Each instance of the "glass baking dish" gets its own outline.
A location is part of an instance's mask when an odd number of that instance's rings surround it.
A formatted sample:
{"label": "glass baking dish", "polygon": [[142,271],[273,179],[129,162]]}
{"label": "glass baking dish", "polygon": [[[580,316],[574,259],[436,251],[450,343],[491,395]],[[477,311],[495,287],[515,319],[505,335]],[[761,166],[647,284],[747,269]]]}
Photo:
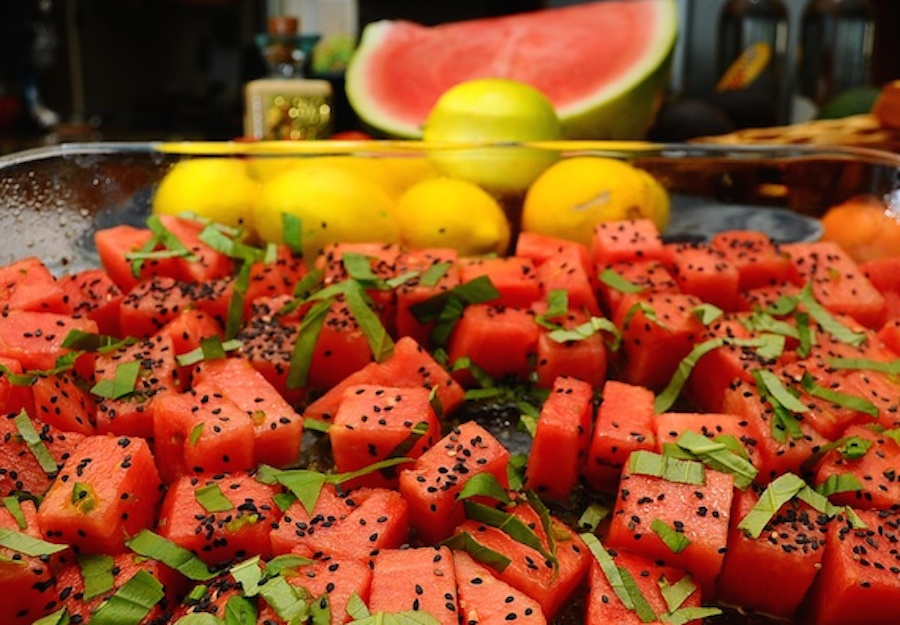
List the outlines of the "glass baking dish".
{"label": "glass baking dish", "polygon": [[[900,206],[900,155],[866,149],[795,146],[715,146],[629,142],[550,142],[521,145],[430,145],[414,142],[379,142],[314,141],[266,143],[219,142],[215,143],[75,143],[24,151],[0,157],[0,264],[29,255],[41,256],[55,271],[66,272],[97,264],[92,235],[96,229],[120,223],[144,224],[157,184],[177,161],[204,156],[250,157],[260,159],[311,158],[324,155],[370,159],[392,158],[427,159],[453,153],[488,163],[510,147],[525,148],[553,160],[595,154],[625,160],[652,173],[669,192],[672,200],[672,221],[664,236],[669,240],[702,240],[718,230],[739,228],[763,230],[778,241],[815,239],[821,234],[817,220],[828,208],[857,194],[870,194]],[[522,202],[522,195],[499,197],[515,231]]]}

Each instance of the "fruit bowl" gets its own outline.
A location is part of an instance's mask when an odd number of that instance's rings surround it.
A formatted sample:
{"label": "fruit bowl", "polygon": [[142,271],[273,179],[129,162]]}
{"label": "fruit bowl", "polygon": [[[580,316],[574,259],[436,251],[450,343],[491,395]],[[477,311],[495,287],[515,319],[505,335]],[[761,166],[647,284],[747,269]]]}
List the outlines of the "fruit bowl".
{"label": "fruit bowl", "polygon": [[[177,162],[204,157],[248,157],[261,168],[280,169],[321,156],[358,164],[398,163],[410,170],[438,161],[459,159],[491,167],[507,158],[511,151],[545,163],[585,156],[601,156],[624,160],[652,174],[671,195],[672,219],[664,234],[669,241],[700,241],[720,230],[740,228],[762,230],[778,241],[817,239],[821,232],[817,219],[831,207],[857,195],[870,195],[895,203],[900,202],[900,155],[865,149],[792,146],[707,146],[629,142],[550,142],[510,145],[444,145],[405,141],[326,141],[322,142],[120,143],[78,143],[28,150],[0,157],[0,229],[8,234],[0,252],[0,262],[5,263],[27,255],[40,255],[56,271],[77,269],[97,263],[92,236],[96,229],[120,223],[143,224],[161,180]],[[497,198],[515,234],[519,230],[523,193],[507,193]]]}

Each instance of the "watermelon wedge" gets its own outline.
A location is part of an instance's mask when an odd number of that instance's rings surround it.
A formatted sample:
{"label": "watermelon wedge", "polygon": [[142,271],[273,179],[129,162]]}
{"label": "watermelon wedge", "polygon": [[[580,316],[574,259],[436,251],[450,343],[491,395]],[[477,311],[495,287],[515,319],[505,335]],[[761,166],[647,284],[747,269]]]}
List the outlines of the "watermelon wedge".
{"label": "watermelon wedge", "polygon": [[420,138],[425,119],[439,97],[451,86],[474,78],[508,78],[527,83],[543,92],[555,106],[567,139],[641,139],[654,119],[666,87],[669,63],[677,34],[677,16],[675,0],[614,0],[569,6],[507,16],[470,20],[428,27],[401,20],[381,20],[367,25],[346,73],[347,97],[361,119],[374,129],[390,136]]}

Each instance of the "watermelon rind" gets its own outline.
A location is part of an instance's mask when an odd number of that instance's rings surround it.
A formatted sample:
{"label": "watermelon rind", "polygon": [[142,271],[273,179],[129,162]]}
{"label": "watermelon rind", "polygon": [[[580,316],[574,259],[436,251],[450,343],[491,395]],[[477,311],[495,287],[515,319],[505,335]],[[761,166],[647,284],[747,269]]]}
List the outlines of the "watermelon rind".
{"label": "watermelon rind", "polygon": [[[644,138],[665,97],[672,58],[678,32],[677,6],[675,0],[615,0],[601,4],[614,12],[616,5],[640,3],[649,22],[642,35],[647,41],[639,57],[615,79],[574,99],[563,101],[554,93],[543,90],[554,104],[566,139],[608,139],[623,140]],[[383,58],[378,55],[387,47],[396,46],[411,24],[402,20],[380,20],[367,25],[347,70],[345,85],[348,99],[363,124],[376,135],[413,139],[421,138],[426,114],[420,120],[396,114],[396,107],[403,103],[384,101],[392,95],[391,85],[376,84],[388,70],[382,66]],[[403,53],[403,59],[412,58],[412,71],[401,80],[409,85],[419,85],[426,92],[435,88],[434,73],[440,72],[439,62],[433,67],[426,54],[419,53],[414,42]],[[530,82],[528,78],[517,74],[513,63],[507,68],[482,65],[469,58],[461,58],[451,86],[464,80],[487,77],[508,78]],[[603,63],[604,59],[591,55],[572,68],[573,81],[583,82],[583,77],[596,63]],[[548,29],[553,27],[552,11],[578,10],[578,5],[541,11],[546,16]],[[570,39],[565,42],[569,50],[577,47],[577,42]],[[596,36],[603,37],[603,25],[599,24]],[[491,21],[504,18],[488,18],[483,20],[488,28]],[[441,93],[427,93],[436,101]]]}

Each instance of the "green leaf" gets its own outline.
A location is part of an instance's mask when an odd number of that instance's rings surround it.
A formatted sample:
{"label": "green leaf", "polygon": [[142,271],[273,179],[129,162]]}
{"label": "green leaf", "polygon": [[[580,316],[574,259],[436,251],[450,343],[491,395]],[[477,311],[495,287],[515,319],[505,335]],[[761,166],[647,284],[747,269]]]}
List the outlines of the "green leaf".
{"label": "green leaf", "polygon": [[38,375],[29,373],[21,374],[12,372],[7,366],[0,364],[0,372],[13,386],[26,387],[31,386],[38,379]]}
{"label": "green leaf", "polygon": [[428,612],[422,611],[409,610],[395,613],[389,613],[379,612],[359,620],[353,621],[349,625],[440,625],[440,621]]}
{"label": "green leaf", "polygon": [[845,439],[842,445],[838,447],[838,451],[845,459],[854,460],[861,458],[866,454],[873,444],[873,442],[869,440],[854,436]]}
{"label": "green leaf", "polygon": [[260,590],[260,585],[263,580],[263,571],[260,565],[260,556],[255,556],[232,566],[229,571],[235,582],[241,584],[242,593],[244,597],[254,597],[258,595]]}
{"label": "green leaf", "polygon": [[651,529],[664,543],[672,552],[676,554],[680,553],[690,545],[691,541],[682,533],[671,527],[659,519],[654,519],[651,523]]}
{"label": "green leaf", "polygon": [[517,425],[520,429],[524,429],[529,435],[533,439],[536,433],[537,424],[539,420],[540,414],[539,409],[532,405],[526,402],[516,402],[519,409],[519,419]]}
{"label": "green leaf", "polygon": [[861,358],[829,358],[828,362],[830,366],[838,369],[871,371],[883,373],[890,375],[900,375],[900,359],[884,362]]}
{"label": "green leaf", "polygon": [[557,555],[556,532],[553,523],[553,519],[549,510],[534,490],[527,490],[526,497],[533,510],[537,513],[542,525],[547,540],[550,555],[549,559],[555,566],[557,563]]}
{"label": "green leaf", "polygon": [[[678,446],[691,453],[711,469],[730,474],[734,477],[735,485],[743,491],[752,484],[759,471],[746,458],[736,454],[723,443],[711,440],[702,435],[692,431],[685,431],[679,438],[677,442]],[[743,446],[737,443],[742,452],[746,454]]]}
{"label": "green leaf", "polygon": [[228,599],[225,608],[225,621],[226,625],[257,625],[258,613],[256,606],[244,597],[240,596],[233,596]]}
{"label": "green leaf", "polygon": [[98,607],[90,621],[91,625],[136,625],[142,621],[150,611],[165,595],[162,583],[145,570],[140,570],[132,577],[109,598]]}
{"label": "green leaf", "polygon": [[810,355],[812,348],[816,343],[816,336],[810,323],[808,313],[803,312],[799,312],[795,314],[799,340],[797,351],[797,355],[801,358],[806,358]]}
{"label": "green leaf", "polygon": [[178,571],[190,580],[197,581],[203,581],[211,579],[216,575],[209,570],[206,564],[190,551],[160,536],[149,530],[143,529],[125,543],[127,547],[139,555],[161,562]]}
{"label": "green leaf", "polygon": [[287,554],[274,557],[265,564],[265,572],[267,577],[272,577],[283,574],[283,572],[300,567],[314,564],[315,560],[301,556],[291,554]]}
{"label": "green leaf", "polygon": [[527,455],[522,452],[517,454],[511,454],[507,468],[507,476],[511,491],[521,491],[524,486],[524,475],[527,462]]}
{"label": "green leaf", "polygon": [[63,607],[43,617],[33,621],[32,625],[69,625],[70,621],[70,617],[66,607]]}
{"label": "green leaf", "polygon": [[433,287],[437,285],[453,266],[453,263],[446,261],[433,264],[420,274],[419,282],[422,286]]}
{"label": "green leaf", "polygon": [[517,542],[527,546],[539,552],[547,559],[553,559],[552,555],[546,550],[537,534],[525,523],[517,517],[511,514],[471,500],[466,500],[464,504],[466,517],[498,529]]}
{"label": "green leaf", "polygon": [[766,369],[757,369],[752,372],[757,381],[759,389],[763,391],[766,396],[773,399],[781,406],[793,413],[804,413],[808,411],[808,407],[804,404],[792,393],[784,386],[776,374]]}
{"label": "green leaf", "polygon": [[666,604],[668,613],[672,613],[681,607],[684,603],[698,589],[689,575],[684,575],[674,584],[670,584],[664,575],[659,581],[658,584],[662,596]]}
{"label": "green leaf", "polygon": [[22,554],[28,556],[40,557],[56,554],[68,549],[68,545],[52,543],[36,538],[21,532],[5,528],[0,528],[0,546]]}
{"label": "green leaf", "polygon": [[91,388],[91,392],[96,395],[108,399],[122,399],[134,393],[137,381],[141,371],[141,362],[137,360],[121,363],[117,365],[113,379],[101,379]]}
{"label": "green leaf", "polygon": [[723,614],[723,612],[720,608],[712,607],[696,607],[688,606],[676,610],[659,618],[663,622],[672,625],[685,625],[694,621],[698,621]]}
{"label": "green leaf", "polygon": [[561,328],[553,330],[548,333],[548,338],[557,343],[577,342],[588,338],[601,331],[609,333],[613,337],[609,344],[610,348],[614,351],[618,349],[620,338],[620,334],[616,325],[608,319],[597,317],[591,317],[589,320],[572,329],[567,329]]}
{"label": "green leaf", "polygon": [[635,294],[645,292],[645,288],[626,279],[621,274],[610,268],[605,268],[599,275],[599,279],[602,283],[611,288],[622,293],[631,294]]}
{"label": "green leaf", "polygon": [[72,505],[79,509],[84,515],[95,509],[96,505],[96,501],[93,490],[90,484],[76,481],[73,485],[70,501]]}
{"label": "green leaf", "polygon": [[[295,304],[297,305],[310,299],[320,288],[324,279],[324,270],[319,268],[314,268],[301,278],[295,286],[293,293],[295,300]],[[293,312],[296,306],[287,309],[288,312]]]}
{"label": "green leaf", "polygon": [[276,576],[260,587],[260,595],[281,619],[289,623],[305,621],[309,615],[309,603],[300,595],[300,590],[291,585],[282,576]]}
{"label": "green leaf", "polygon": [[692,312],[702,325],[708,326],[715,321],[724,315],[724,311],[720,308],[712,304],[706,303],[694,308]]}
{"label": "green leaf", "polygon": [[317,471],[305,470],[291,470],[287,471],[279,471],[276,478],[279,483],[290,490],[293,495],[299,500],[308,514],[312,515],[321,490],[326,482],[326,475]]}
{"label": "green leaf", "polygon": [[16,522],[19,528],[23,530],[27,529],[27,521],[18,499],[14,496],[2,497],[2,503]]}
{"label": "green leaf", "polygon": [[807,371],[803,375],[801,382],[801,387],[811,395],[837,405],[843,407],[878,418],[879,414],[879,410],[877,406],[867,399],[854,395],[841,392],[819,385],[811,374]]}
{"label": "green leaf", "polygon": [[368,341],[374,358],[376,362],[382,362],[391,356],[394,346],[393,341],[382,324],[379,318],[373,311],[367,302],[365,294],[360,285],[356,282],[352,282],[345,295],[348,308]]}
{"label": "green leaf", "polygon": [[535,319],[538,324],[550,330],[555,330],[561,327],[552,320],[565,317],[569,310],[568,291],[564,289],[553,289],[548,293],[547,300],[547,308],[545,312],[536,316]]}
{"label": "green leaf", "polygon": [[467,480],[460,491],[457,495],[457,500],[463,500],[478,496],[484,497],[488,497],[504,504],[510,504],[512,501],[507,492],[494,475],[490,473],[478,473]]}
{"label": "green leaf", "polygon": [[642,301],[638,301],[633,304],[626,313],[623,322],[623,329],[628,328],[635,314],[640,312],[651,322],[663,329],[667,329],[665,325],[659,319],[655,309],[649,304]]}
{"label": "green leaf", "polygon": [[228,352],[236,351],[242,347],[242,341],[235,339],[231,339],[223,342],[218,336],[212,336],[201,339],[200,346],[192,351],[176,356],[176,360],[179,366],[188,366],[196,364],[200,362],[225,358]]}
{"label": "green leaf", "polygon": [[204,428],[204,423],[200,422],[193,427],[189,436],[189,443],[191,446],[195,446],[199,440]]}
{"label": "green leaf", "polygon": [[610,508],[603,504],[597,502],[593,502],[583,511],[577,522],[577,526],[581,531],[593,532],[597,530],[604,519],[608,517],[611,512]]}
{"label": "green leaf", "polygon": [[493,550],[480,544],[469,532],[458,532],[442,543],[454,550],[460,550],[465,551],[476,560],[491,567],[498,572],[502,573],[511,562],[510,558],[499,552]]}
{"label": "green leaf", "polygon": [[479,277],[434,296],[422,302],[416,303],[410,307],[410,311],[419,322],[424,324],[436,322],[430,334],[430,339],[435,346],[444,346],[455,324],[461,316],[466,306],[472,304],[489,302],[499,299],[500,294],[486,275]]}
{"label": "green leaf", "polygon": [[640,591],[630,573],[622,567],[618,567],[612,557],[595,535],[591,533],[585,533],[580,535],[583,540],[590,550],[613,591],[625,608],[636,613],[642,622],[654,622],[658,617],[653,611]]}
{"label": "green leaf", "polygon": [[230,500],[226,498],[218,484],[215,483],[196,488],[194,492],[196,501],[202,506],[207,513],[225,512],[234,509],[234,506]]}
{"label": "green leaf", "polygon": [[179,618],[173,625],[225,625],[224,620],[218,618],[212,614],[205,612],[193,612],[185,615]]}
{"label": "green leaf", "polygon": [[294,214],[286,212],[281,212],[282,238],[283,241],[295,255],[302,255],[303,251],[302,243],[302,220]]}
{"label": "green leaf", "polygon": [[493,389],[496,385],[493,379],[488,375],[467,356],[462,356],[455,361],[450,368],[451,373],[462,370],[467,370],[472,376],[481,388],[488,388]]}
{"label": "green leaf", "polygon": [[853,331],[835,318],[815,299],[811,283],[807,283],[801,291],[798,297],[798,301],[802,305],[813,320],[825,331],[830,334],[837,340],[857,347],[862,345],[866,340],[866,333]]}
{"label": "green leaf", "polygon": [[300,325],[296,341],[292,350],[286,383],[287,387],[291,389],[302,388],[306,383],[313,356],[314,350],[326,318],[332,304],[330,300],[323,300],[314,304],[306,313]]}
{"label": "green leaf", "polygon": [[128,345],[135,343],[136,339],[130,337],[123,339],[117,337],[87,332],[77,329],[71,329],[62,342],[62,347],[82,352],[88,352],[107,353]]}
{"label": "green leaf", "polygon": [[756,333],[767,333],[779,335],[799,340],[800,336],[797,327],[785,321],[777,319],[770,314],[762,311],[752,312],[749,316],[739,318],[740,323],[751,332]]}
{"label": "green leaf", "polygon": [[763,311],[768,314],[781,317],[791,314],[797,307],[799,300],[796,296],[786,295],[781,295],[777,300]]}
{"label": "green leaf", "polygon": [[255,262],[262,262],[265,257],[265,250],[250,246],[240,242],[228,234],[224,232],[214,224],[209,224],[202,229],[198,236],[200,240],[214,250],[232,259],[239,260],[246,264],[251,264]]}
{"label": "green leaf", "polygon": [[705,469],[703,463],[683,460],[643,450],[638,450],[629,455],[629,473],[648,475],[664,479],[671,482],[695,485],[705,485],[706,481]]}
{"label": "green leaf", "polygon": [[225,331],[225,338],[230,340],[237,336],[241,329],[243,322],[246,294],[249,288],[252,265],[248,262],[243,262],[238,270],[232,282],[232,290],[228,305],[226,316]]}
{"label": "green leaf", "polygon": [[797,475],[790,473],[786,473],[773,480],[762,493],[759,500],[749,512],[739,523],[737,527],[751,537],[755,539],[759,537],[765,528],[781,507],[796,496],[803,488],[807,486],[805,481]]}
{"label": "green leaf", "polygon": [[816,487],[816,491],[825,497],[840,493],[849,492],[860,492],[864,487],[853,473],[842,473],[829,475],[825,481]]}
{"label": "green leaf", "polygon": [[113,589],[115,585],[113,570],[115,562],[113,557],[105,554],[82,554],[77,557],[77,561],[84,584],[84,601],[107,593]]}
{"label": "green leaf", "polygon": [[350,616],[353,621],[358,621],[371,615],[365,603],[355,590],[349,597],[346,607],[346,613]]}
{"label": "green leaf", "polygon": [[33,424],[27,412],[23,409],[14,419],[14,423],[21,438],[35,458],[43,471],[48,474],[54,474],[58,471],[59,467],[57,463],[53,458],[40,436],[35,429]]}
{"label": "green leaf", "polygon": [[676,370],[666,387],[654,400],[654,409],[657,414],[665,412],[675,403],[698,361],[705,355],[725,345],[727,341],[723,338],[713,338],[695,345],[686,357],[680,361]]}
{"label": "green leaf", "polygon": [[329,595],[326,591],[312,601],[310,608],[311,621],[310,625],[331,625],[331,611]]}

